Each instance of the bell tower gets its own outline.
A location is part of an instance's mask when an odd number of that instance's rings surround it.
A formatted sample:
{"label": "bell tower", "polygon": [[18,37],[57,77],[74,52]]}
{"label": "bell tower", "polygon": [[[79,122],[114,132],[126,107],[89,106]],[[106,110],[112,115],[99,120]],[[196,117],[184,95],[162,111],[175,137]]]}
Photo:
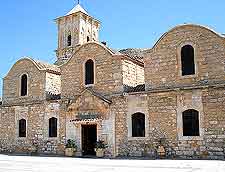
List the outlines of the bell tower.
{"label": "bell tower", "polygon": [[58,26],[58,47],[56,51],[57,61],[57,63],[61,63],[65,60],[69,59],[80,46],[88,42],[95,41],[99,41],[99,36],[100,22],[88,14],[88,13],[80,4],[78,0],[78,4],[69,12],[64,16],[60,17],[56,19],[55,20]]}

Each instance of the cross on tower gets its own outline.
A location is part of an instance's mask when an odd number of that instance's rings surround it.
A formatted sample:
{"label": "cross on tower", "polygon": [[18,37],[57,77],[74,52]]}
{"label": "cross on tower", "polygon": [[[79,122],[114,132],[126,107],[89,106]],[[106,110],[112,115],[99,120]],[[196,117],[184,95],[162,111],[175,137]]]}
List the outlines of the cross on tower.
{"label": "cross on tower", "polygon": [[78,4],[80,4],[80,0],[78,0]]}

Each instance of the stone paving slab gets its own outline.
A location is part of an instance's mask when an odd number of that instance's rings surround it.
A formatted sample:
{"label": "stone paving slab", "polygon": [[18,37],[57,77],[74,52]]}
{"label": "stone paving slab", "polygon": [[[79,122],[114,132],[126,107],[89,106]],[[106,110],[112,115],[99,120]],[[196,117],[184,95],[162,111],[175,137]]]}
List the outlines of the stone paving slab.
{"label": "stone paving slab", "polygon": [[172,172],[225,172],[225,161],[201,160],[126,160],[94,159],[89,159],[57,157],[41,157],[19,156],[14,156],[0,155],[0,172],[124,172],[128,171],[129,172]]}

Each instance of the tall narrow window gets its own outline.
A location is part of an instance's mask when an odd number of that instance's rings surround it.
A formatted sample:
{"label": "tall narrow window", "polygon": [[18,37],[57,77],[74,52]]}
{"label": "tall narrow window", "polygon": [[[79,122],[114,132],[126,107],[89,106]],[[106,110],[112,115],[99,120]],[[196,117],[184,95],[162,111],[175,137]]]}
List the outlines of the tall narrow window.
{"label": "tall narrow window", "polygon": [[19,137],[26,137],[26,120],[25,119],[21,119],[20,121],[19,119]]}
{"label": "tall narrow window", "polygon": [[94,83],[94,63],[90,58],[85,64],[85,85],[95,84]]}
{"label": "tall narrow window", "polygon": [[57,118],[53,118],[55,117],[49,119],[49,137],[57,137]]}
{"label": "tall narrow window", "polygon": [[145,137],[145,115],[141,113],[136,113],[132,115],[132,137]]}
{"label": "tall narrow window", "polygon": [[194,48],[190,45],[186,45],[182,47],[181,52],[181,58],[182,72],[182,76],[188,75],[192,75],[195,74],[195,68],[194,53]]}
{"label": "tall narrow window", "polygon": [[199,128],[199,112],[195,110],[191,109],[184,111],[182,115],[183,119],[183,136],[198,136],[200,135]]}
{"label": "tall narrow window", "polygon": [[87,42],[91,41],[90,40],[90,37],[88,35],[87,37]]}
{"label": "tall narrow window", "polygon": [[67,40],[67,46],[71,46],[72,40],[72,39],[71,35],[68,35]]}
{"label": "tall narrow window", "polygon": [[27,94],[27,85],[28,87],[27,80],[27,76],[25,73],[23,76],[22,74],[21,81],[21,96],[26,96]]}

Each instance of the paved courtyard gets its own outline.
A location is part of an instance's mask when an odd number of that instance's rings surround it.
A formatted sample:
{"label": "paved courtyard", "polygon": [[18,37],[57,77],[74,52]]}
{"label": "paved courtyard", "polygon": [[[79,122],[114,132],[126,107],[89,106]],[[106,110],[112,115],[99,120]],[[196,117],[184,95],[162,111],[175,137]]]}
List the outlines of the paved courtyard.
{"label": "paved courtyard", "polygon": [[86,159],[72,158],[50,157],[38,157],[18,156],[14,156],[0,155],[0,172],[140,172],[201,172],[225,172],[225,161],[215,161],[181,160],[120,160],[98,159]]}

